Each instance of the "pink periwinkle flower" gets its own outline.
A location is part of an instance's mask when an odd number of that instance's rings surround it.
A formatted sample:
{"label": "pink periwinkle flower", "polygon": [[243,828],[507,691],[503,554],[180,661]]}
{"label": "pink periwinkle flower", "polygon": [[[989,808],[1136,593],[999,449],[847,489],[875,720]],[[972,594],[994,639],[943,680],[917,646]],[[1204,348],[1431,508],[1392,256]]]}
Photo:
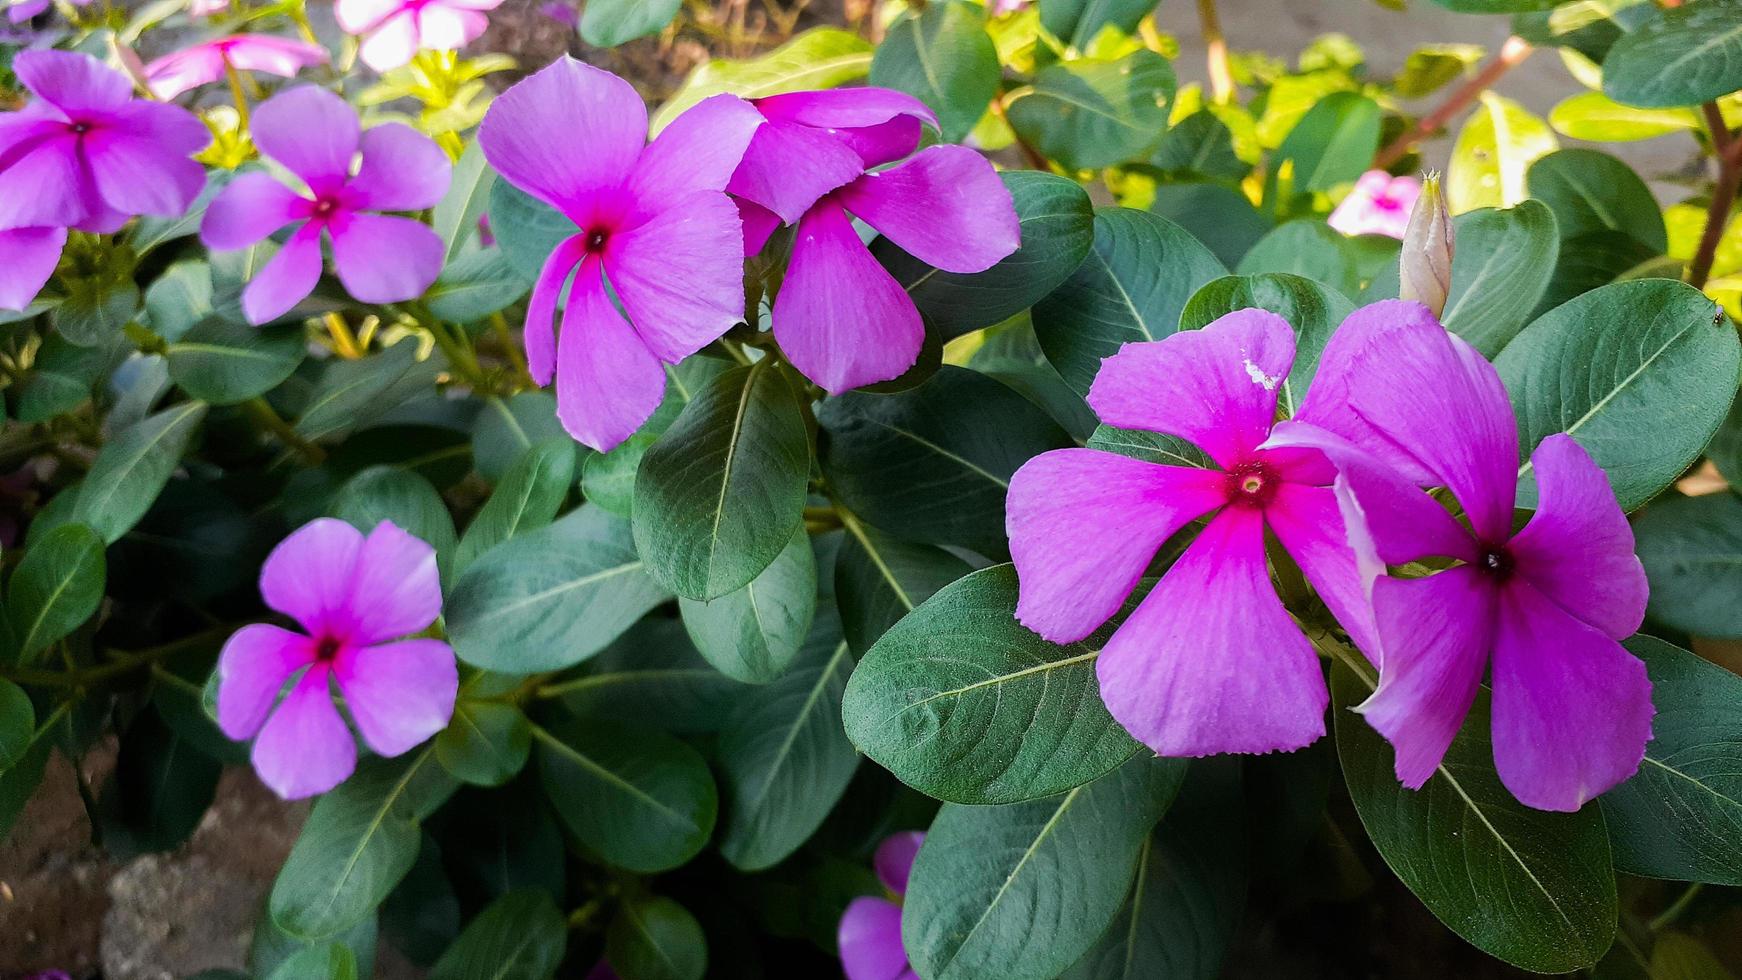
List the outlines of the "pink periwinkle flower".
{"label": "pink periwinkle flower", "polygon": [[[914,364],[925,340],[922,317],[902,285],[873,257],[852,224],[855,216],[917,259],[951,273],[982,272],[1017,249],[1021,230],[1010,195],[985,157],[962,146],[934,146],[914,154],[925,124],[937,126],[933,113],[913,96],[879,87],[780,94],[755,101],[767,124],[758,131],[727,189],[745,203],[746,245],[754,253],[780,223],[796,225],[790,261],[772,310],[773,330],[783,352],[798,370],[833,394],[898,376]],[[907,161],[886,169],[873,169],[912,155]]]}
{"label": "pink periwinkle flower", "polygon": [[[1396,747],[1395,771],[1403,784],[1417,789],[1431,777],[1464,721],[1486,671],[1491,672],[1493,753],[1499,777],[1516,799],[1537,809],[1571,811],[1632,775],[1642,760],[1654,713],[1646,667],[1620,645],[1643,621],[1648,589],[1629,525],[1603,472],[1570,435],[1550,435],[1530,455],[1540,494],[1537,510],[1521,530],[1513,532],[1519,435],[1506,390],[1493,366],[1419,304],[1391,300],[1358,310],[1343,326],[1320,362],[1343,380],[1309,395],[1310,425],[1279,424],[1273,445],[1321,448],[1338,461],[1356,549],[1366,570],[1377,634],[1378,690],[1357,710]],[[1454,559],[1452,567],[1418,578],[1391,577],[1385,569],[1432,557]],[[1469,524],[1456,520],[1418,486],[1447,487]]]}
{"label": "pink periwinkle flower", "polygon": [[229,7],[229,0],[190,0],[188,7],[188,13],[195,17],[209,17],[225,10]]}
{"label": "pink periwinkle flower", "polygon": [[55,50],[30,50],[17,54],[12,69],[34,98],[17,112],[0,113],[0,308],[23,310],[52,275],[70,228],[93,233],[113,233],[135,214],[179,217],[205,185],[205,169],[189,157],[211,141],[207,127],[182,108],[133,98],[128,78],[86,54]]}
{"label": "pink periwinkle flower", "polygon": [[[917,974],[912,970],[902,941],[900,903],[879,897],[863,896],[852,900],[839,923],[837,937],[839,953],[847,980],[917,980]],[[921,832],[902,832],[887,838],[875,853],[873,863],[880,881],[897,898],[905,894],[911,869],[925,835]]]}
{"label": "pink periwinkle flower", "polygon": [[[363,303],[392,303],[417,298],[434,282],[441,270],[444,246],[433,230],[418,220],[374,212],[419,210],[434,206],[448,190],[452,167],[445,153],[429,138],[401,123],[386,123],[362,132],[356,112],[336,94],[309,85],[273,96],[255,109],[251,131],[256,147],[300,178],[308,192],[300,194],[263,172],[244,173],[233,179],[213,200],[201,223],[201,239],[210,249],[245,249],[287,226],[296,226],[280,249],[253,278],[242,293],[243,311],[252,323],[263,324],[284,315],[313,290],[321,275],[321,236],[329,235],[336,275],[352,297]],[[362,156],[353,175],[353,159]]]}
{"label": "pink periwinkle flower", "polygon": [[257,71],[293,79],[301,69],[328,62],[328,52],[320,46],[299,40],[259,34],[236,34],[199,43],[153,60],[144,67],[145,78],[153,94],[162,99],[170,99],[199,86],[224,79],[227,65],[239,71]]}
{"label": "pink periwinkle flower", "polygon": [[488,25],[487,11],[496,9],[504,0],[337,0],[334,10],[339,26],[347,33],[361,37],[359,55],[362,61],[377,72],[385,72],[409,63],[419,50],[458,50],[482,35]]}
{"label": "pink periwinkle flower", "polygon": [[[532,377],[542,386],[555,380],[558,418],[574,439],[605,452],[631,435],[659,406],[667,380],[662,364],[676,363],[715,340],[743,317],[741,221],[724,189],[762,117],[735,95],[714,96],[685,111],[649,144],[645,105],[627,81],[565,56],[510,88],[494,101],[480,128],[479,139],[487,159],[506,181],[561,211],[578,229],[549,256],[532,292],[525,322],[525,344]],[[554,329],[557,300],[573,273],[559,340]]]}
{"label": "pink periwinkle flower", "polygon": [[[1195,444],[1217,468],[1157,464],[1095,449],[1060,449],[1033,458],[1013,476],[1008,494],[1007,527],[1020,584],[1017,618],[1054,643],[1084,639],[1117,612],[1165,541],[1200,516],[1214,516],[1106,644],[1096,663],[1101,695],[1112,714],[1131,734],[1163,756],[1194,756],[1298,749],[1323,735],[1328,692],[1315,650],[1271,586],[1264,532],[1272,532],[1332,612],[1365,650],[1373,644],[1370,615],[1333,489],[1334,468],[1318,450],[1265,448],[1279,399],[1296,356],[1295,337],[1285,320],[1265,310],[1235,310],[1199,330],[1181,331],[1157,342],[1132,343],[1104,361],[1087,399],[1104,424],[1171,435]],[[1314,387],[1335,382],[1321,361]]]}
{"label": "pink periwinkle flower", "polygon": [[1369,170],[1360,177],[1349,194],[1332,212],[1328,219],[1329,226],[1346,235],[1376,234],[1398,239],[1404,237],[1410,215],[1423,187],[1418,179],[1408,176],[1394,177],[1382,170]]}
{"label": "pink periwinkle flower", "polygon": [[[449,644],[435,639],[399,639],[426,629],[440,614],[442,601],[434,548],[385,520],[366,536],[344,521],[322,518],[309,523],[282,541],[268,557],[260,573],[261,594],[269,607],[299,622],[305,634],[262,623],[245,627],[227,640],[219,660],[218,724],[227,736],[240,741],[257,735],[251,757],[259,777],[283,799],[296,799],[328,791],[349,776],[356,764],[356,743],[336,708],[329,689],[329,678],[336,682],[348,712],[367,746],[384,757],[400,755],[444,728],[452,716],[458,682],[456,662]],[[280,690],[301,671],[290,691],[274,709]]]}

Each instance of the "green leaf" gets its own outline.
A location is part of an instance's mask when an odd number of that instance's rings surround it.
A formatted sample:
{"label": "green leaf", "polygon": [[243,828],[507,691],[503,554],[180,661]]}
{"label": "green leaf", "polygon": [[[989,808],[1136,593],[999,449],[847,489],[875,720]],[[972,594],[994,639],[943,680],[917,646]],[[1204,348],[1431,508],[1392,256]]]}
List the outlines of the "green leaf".
{"label": "green leaf", "polygon": [[453,262],[477,235],[480,220],[486,212],[491,192],[497,176],[486,160],[481,142],[471,141],[455,164],[447,192],[434,208],[431,223],[444,245],[444,265]]}
{"label": "green leaf", "polygon": [[1552,153],[1534,162],[1526,173],[1529,194],[1547,204],[1554,213],[1559,234],[1566,238],[1606,230],[1627,233],[1661,254],[1667,250],[1667,235],[1663,218],[1654,196],[1641,178],[1623,162],[1607,153],[1586,149],[1567,149]]}
{"label": "green leaf", "polygon": [[1512,207],[1526,199],[1526,173],[1532,162],[1558,149],[1558,143],[1548,125],[1515,102],[1485,91],[1475,112],[1466,122],[1457,137],[1448,169],[1446,193],[1451,212],[1460,213],[1482,207]]}
{"label": "green leaf", "polygon": [[[1266,200],[1274,202],[1280,189],[1286,188],[1288,195],[1328,191],[1339,185],[1352,182],[1370,167],[1380,139],[1381,109],[1373,100],[1353,92],[1333,92],[1316,103],[1289,132],[1274,156],[1275,164],[1267,183]],[[1292,166],[1292,176],[1284,185],[1278,173],[1287,166]]]}
{"label": "green leaf", "polygon": [[368,917],[412,866],[421,843],[420,822],[442,804],[455,788],[455,783],[433,759],[432,747],[394,759],[371,759],[360,763],[354,776],[317,801],[272,887],[269,906],[275,924],[293,937],[314,940],[333,936]]}
{"label": "green leaf", "polygon": [[431,313],[439,319],[459,323],[470,323],[482,320],[509,307],[529,292],[530,282],[514,264],[503,249],[492,248],[473,252],[456,259],[447,266],[425,294],[424,299]]}
{"label": "green leaf", "polygon": [[1587,91],[1574,95],[1556,104],[1549,114],[1549,122],[1557,131],[1571,138],[1594,142],[1629,142],[1698,129],[1701,124],[1698,114],[1687,108],[1652,109],[1626,106],[1609,99],[1600,92]]}
{"label": "green leaf", "polygon": [[347,521],[366,535],[386,520],[430,545],[437,552],[445,581],[453,581],[451,564],[456,542],[453,520],[441,496],[428,480],[412,471],[392,466],[372,466],[358,473],[343,484],[335,496],[332,516]]}
{"label": "green leaf", "polygon": [[705,761],[692,747],[656,729],[590,719],[565,721],[549,731],[537,728],[539,770],[545,790],[560,817],[578,839],[607,863],[633,872],[652,873],[678,867],[699,852],[712,834],[718,807],[716,788]]}
{"label": "green leaf", "polygon": [[1469,44],[1436,44],[1423,46],[1412,50],[1392,84],[1397,95],[1408,99],[1423,98],[1465,75],[1481,61],[1484,52],[1480,46]]}
{"label": "green leaf", "polygon": [[907,542],[852,519],[848,520],[846,538],[837,550],[833,572],[834,592],[848,646],[857,656],[863,656],[888,629],[946,585],[973,571],[966,561],[940,548]]}
{"label": "green leaf", "polygon": [[1164,172],[1181,175],[1192,175],[1239,181],[1250,172],[1252,166],[1239,157],[1235,151],[1232,130],[1210,109],[1200,109],[1170,128],[1163,138],[1151,160],[1152,164]]}
{"label": "green leaf", "polygon": [[1373,678],[1339,662],[1332,670],[1333,717],[1338,751],[1351,799],[1376,849],[1406,886],[1447,926],[1481,950],[1522,968],[1542,973],[1562,973],[1593,966],[1608,949],[1616,931],[1618,901],[1602,814],[1594,805],[1572,814],[1533,810],[1517,802],[1500,782],[1492,761],[1487,695],[1481,693],[1439,768],[1420,791],[1408,790],[1394,776],[1392,747],[1350,708],[1373,692]]}
{"label": "green leaf", "polygon": [[263,914],[257,919],[248,952],[248,974],[255,978],[272,975],[282,964],[312,947],[324,948],[335,943],[348,949],[355,957],[360,978],[373,978],[378,936],[377,919],[369,916],[329,941],[306,941],[286,934],[275,925],[269,915]]}
{"label": "green leaf", "polygon": [[1251,247],[1271,229],[1272,221],[1260,213],[1240,191],[1217,183],[1197,182],[1159,184],[1149,210],[1174,223],[1205,247],[1220,265],[1209,278],[1226,273],[1226,267],[1235,266]]}
{"label": "green leaf", "polygon": [[1649,612],[1654,619],[1678,630],[1701,636],[1731,638],[1742,637],[1742,610],[1735,600],[1742,586],[1742,497],[1723,492],[1691,497],[1673,496],[1652,505],[1634,524],[1638,553],[1650,583]]}
{"label": "green leaf", "polygon": [[1030,171],[1004,171],[999,176],[1011,195],[1020,223],[1020,245],[1017,251],[983,272],[968,274],[941,271],[914,258],[881,236],[871,244],[873,253],[904,288],[928,322],[948,339],[1004,321],[1035,304],[1066,279],[1081,263],[1093,241],[1093,210],[1088,195],[1078,183],[1058,176]]}
{"label": "green leaf", "polygon": [[457,779],[475,785],[498,786],[512,778],[524,767],[530,751],[531,729],[525,715],[514,705],[497,701],[467,699],[463,694],[455,704],[453,717],[448,727],[436,736],[434,746],[437,757],[443,767]]}
{"label": "green leaf", "polygon": [[1678,647],[1641,633],[1623,644],[1646,663],[1658,712],[1652,720],[1652,738],[1638,773],[1600,798],[1617,868],[1632,875],[1742,886],[1742,855],[1733,844],[1742,833],[1742,774],[1733,763],[1742,747],[1742,678]]}
{"label": "green leaf", "polygon": [[671,596],[645,573],[630,538],[629,523],[593,505],[584,505],[547,527],[512,538],[471,563],[451,590],[444,617],[458,658],[481,668],[519,675],[567,668],[599,652],[644,614]]}
{"label": "green leaf", "polygon": [[268,976],[267,980],[358,980],[356,957],[347,946],[336,943],[304,949],[285,960]]}
{"label": "green leaf", "polygon": [[616,973],[625,980],[701,980],[707,969],[707,947],[705,934],[693,915],[673,900],[661,897],[635,898],[622,904],[606,935],[606,958]]}
{"label": "green leaf", "polygon": [[902,915],[904,945],[916,970],[931,980],[1001,977],[1005,980],[1050,980],[1082,956],[1097,940],[1117,912],[1129,888],[1143,843],[1177,791],[1186,768],[1183,761],[1139,757],[1092,783],[1047,799],[992,808],[946,804],[939,812],[914,863]]}
{"label": "green leaf", "polygon": [[1243,277],[1266,273],[1291,275],[1322,283],[1348,295],[1358,294],[1361,288],[1361,279],[1354,240],[1333,229],[1321,219],[1299,219],[1283,223],[1267,233],[1253,245],[1234,270]]}
{"label": "green leaf", "polygon": [[1093,250],[1068,280],[1033,308],[1034,331],[1047,358],[1073,390],[1086,395],[1103,358],[1114,354],[1123,343],[1161,339],[1176,331],[1180,313],[1190,296],[1208,281],[1228,274],[1220,261],[1178,225],[1158,215],[1124,208],[1103,208],[1095,212]]}
{"label": "green leaf", "polygon": [[986,33],[984,10],[961,0],[936,0],[890,25],[870,64],[870,84],[905,92],[921,100],[937,115],[945,142],[958,142],[977,124],[998,91],[1000,76],[998,56],[991,37]]}
{"label": "green leaf", "polygon": [[551,685],[547,692],[559,695],[563,706],[576,715],[589,718],[634,722],[654,721],[665,730],[681,734],[717,732],[734,704],[751,689],[728,678],[703,660],[693,647],[680,623],[670,619],[651,618],[642,620],[587,665],[582,675]]}
{"label": "green leaf", "polygon": [[333,359],[326,364],[295,426],[298,434],[311,441],[342,435],[378,417],[404,400],[409,388],[428,389],[443,363],[438,359],[419,362],[417,358],[418,342],[407,338],[381,351],[355,360]]}
{"label": "green leaf", "polygon": [[70,519],[90,526],[110,544],[128,532],[146,513],[174,471],[206,413],[207,406],[199,401],[180,403],[131,425],[101,449],[85,478]]}
{"label": "green leaf", "polygon": [[709,601],[747,585],[781,553],[801,519],[810,467],[808,438],[798,398],[784,374],[763,362],[730,370],[713,380],[682,412],[660,441],[644,455],[637,474],[634,495],[634,542],[653,576],[678,596]]}
{"label": "green leaf", "polygon": [[1045,412],[1004,384],[968,369],[946,366],[920,387],[889,395],[852,392],[823,402],[816,415],[828,437],[820,461],[833,495],[858,517],[894,534],[926,543],[963,545],[991,556],[1005,554],[1004,503],[1010,478],[1029,457],[1070,444],[1069,437]]}
{"label": "green leaf", "polygon": [[1151,50],[1139,49],[1116,60],[1084,58],[1051,65],[1041,70],[1031,88],[1014,94],[1007,102],[1007,114],[1011,127],[1027,144],[1068,170],[1093,170],[1143,158],[1159,142],[1167,127],[1170,106],[1178,85],[1169,61]]}
{"label": "green leaf", "polygon": [[430,970],[430,980],[550,980],[566,953],[568,923],[549,895],[539,891],[516,891],[499,896],[472,921]]}
{"label": "green leaf", "polygon": [[1013,566],[1003,565],[977,571],[947,586],[888,630],[862,660],[846,690],[843,713],[847,734],[862,751],[911,786],[937,798],[965,804],[997,804],[1044,798],[1086,783],[1115,768],[1138,751],[1138,745],[1110,715],[1100,699],[1094,668],[1101,637],[1063,646],[1048,643],[1016,620],[1017,579]]}
{"label": "green leaf", "polygon": [[192,835],[213,800],[223,764],[200,751],[166,723],[156,710],[142,712],[122,735],[115,770],[100,799],[104,847],[121,861],[144,853],[170,851],[182,846]]}
{"label": "green leaf", "polygon": [[1436,4],[1447,9],[1463,13],[1484,14],[1527,12],[1548,9],[1565,1],[1563,0],[1433,0]]}
{"label": "green leaf", "polygon": [[506,400],[494,397],[485,399],[472,432],[474,461],[480,475],[492,482],[498,481],[511,465],[537,443],[550,438],[569,438],[556,417],[554,396],[541,390],[517,393]]}
{"label": "green leaf", "polygon": [[1073,48],[1084,49],[1109,25],[1126,35],[1134,35],[1140,21],[1157,7],[1157,0],[1038,0],[1041,23],[1046,30]]}
{"label": "green leaf", "polygon": [[810,628],[816,608],[817,572],[808,534],[802,527],[794,531],[788,545],[773,562],[746,586],[706,603],[682,597],[678,603],[684,625],[700,653],[725,675],[741,682],[763,685],[781,676],[796,656]]}
{"label": "green leaf", "polygon": [[504,181],[498,180],[490,187],[488,208],[491,228],[499,248],[511,266],[527,282],[536,281],[546,260],[561,242],[580,232],[574,222],[555,209]]}
{"label": "green leaf", "polygon": [[853,659],[833,623],[819,623],[792,668],[779,679],[741,698],[721,734],[718,749],[728,808],[720,850],[728,862],[746,872],[772,867],[797,850],[815,832],[847,788],[857,766],[858,754],[842,729],[841,696],[853,668]]}
{"label": "green leaf", "polygon": [[106,576],[104,543],[92,529],[78,522],[60,525],[30,545],[9,583],[6,610],[20,662],[29,663],[35,655],[72,632],[96,612],[104,595]]}
{"label": "green leaf", "polygon": [[659,33],[671,22],[681,8],[683,0],[590,0],[583,9],[579,29],[582,38],[590,45],[606,48],[613,47],[635,39]]}
{"label": "green leaf", "polygon": [[731,361],[706,356],[692,356],[675,365],[665,365],[667,380],[665,396],[652,416],[628,439],[608,452],[589,454],[583,468],[582,489],[587,499],[621,516],[630,517],[633,512],[634,481],[642,458],[667,430],[682,411],[708,384],[731,366]]}
{"label": "green leaf", "polygon": [[212,315],[195,324],[179,339],[169,344],[165,352],[172,380],[191,396],[211,404],[226,405],[239,403],[271,390],[290,377],[307,354],[301,325],[263,328],[234,323]]}
{"label": "green leaf", "polygon": [[41,782],[46,765],[53,749],[53,740],[47,737],[48,732],[64,715],[64,711],[53,715],[34,733],[21,758],[8,767],[0,768],[0,841],[4,840]]}
{"label": "green leaf", "polygon": [[1572,435],[1605,471],[1624,510],[1637,508],[1675,480],[1699,455],[1724,418],[1737,387],[1742,355],[1735,328],[1716,304],[1689,285],[1669,280],[1639,280],[1616,283],[1584,294],[1540,316],[1503,350],[1494,363],[1512,398],[1521,437],[1520,506],[1535,507],[1536,490],[1527,454],[1546,436],[1562,431]]}
{"label": "green leaf", "polygon": [[1536,46],[1568,48],[1595,62],[1601,62],[1616,40],[1649,17],[1657,6],[1649,0],[1575,0],[1561,3],[1552,9],[1520,13],[1512,19],[1513,33]]}
{"label": "green leaf", "polygon": [[545,527],[552,521],[564,502],[573,483],[575,455],[572,442],[564,437],[543,440],[531,448],[506,473],[489,499],[473,519],[460,541],[455,561],[455,572],[460,572],[491,548],[515,536]]}
{"label": "green leaf", "polygon": [[171,264],[147,289],[144,298],[144,319],[153,332],[171,342],[179,340],[196,324],[213,313],[211,271],[207,262],[200,260],[185,260]]}
{"label": "green leaf", "polygon": [[1181,314],[1180,329],[1198,329],[1234,310],[1253,308],[1265,309],[1282,317],[1296,333],[1296,354],[1291,370],[1282,383],[1279,402],[1291,416],[1296,411],[1316,371],[1319,356],[1334,330],[1354,311],[1355,305],[1338,291],[1309,279],[1287,274],[1265,273],[1256,275],[1225,277],[1207,284],[1191,297]]}
{"label": "green leaf", "polygon": [[106,379],[123,358],[120,348],[92,348],[73,345],[56,334],[51,333],[44,337],[31,370],[14,396],[13,406],[16,420],[27,423],[42,422],[75,409],[91,398],[93,387],[99,379]]}
{"label": "green leaf", "polygon": [[34,742],[36,722],[34,708],[28,696],[21,688],[9,681],[0,678],[0,772],[4,772],[20,762],[28,752]]}
{"label": "green leaf", "polygon": [[1603,61],[1603,93],[1618,102],[1645,107],[1695,106],[1742,89],[1742,0],[1698,0],[1685,6],[1657,11],[1656,15],[1616,41]]}
{"label": "green leaf", "polygon": [[137,219],[128,237],[128,244],[138,256],[143,256],[164,243],[196,234],[209,204],[234,177],[238,171],[210,170],[207,174],[205,186],[184,214],[175,217],[153,216],[142,216]]}
{"label": "green leaf", "polygon": [[873,61],[873,45],[852,31],[831,27],[818,27],[807,31],[763,56],[747,60],[713,59],[696,68],[685,81],[681,89],[659,109],[652,119],[652,131],[656,134],[684,110],[710,96],[728,91],[750,100],[780,93],[831,88],[864,77]]}
{"label": "green leaf", "polygon": [[118,338],[140,305],[141,293],[131,278],[119,279],[110,278],[96,281],[82,280],[70,284],[70,295],[50,312],[50,320],[55,330],[68,341],[79,346],[104,346]]}

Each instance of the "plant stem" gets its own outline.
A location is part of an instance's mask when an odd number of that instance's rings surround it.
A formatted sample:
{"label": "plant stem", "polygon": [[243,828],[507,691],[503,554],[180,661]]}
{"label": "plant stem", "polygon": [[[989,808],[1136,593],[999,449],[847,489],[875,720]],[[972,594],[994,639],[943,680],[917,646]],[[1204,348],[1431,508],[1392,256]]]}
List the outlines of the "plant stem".
{"label": "plant stem", "polygon": [[1687,282],[1697,288],[1703,288],[1710,277],[1712,267],[1742,181],[1742,139],[1732,135],[1725,124],[1722,115],[1714,104],[1708,103],[1704,106],[1719,169],[1701,239],[1689,267]]}
{"label": "plant stem", "polygon": [[224,71],[238,116],[241,129],[248,130],[250,123],[249,105],[244,90],[240,74],[226,56],[224,60]]}
{"label": "plant stem", "polygon": [[357,339],[350,329],[341,313],[333,312],[327,314],[323,320],[334,343],[335,350],[343,359],[354,360],[362,357],[362,348]]}
{"label": "plant stem", "polygon": [[1674,902],[1648,923],[1648,930],[1655,933],[1676,922],[1703,890],[1703,885],[1699,881],[1690,884]]}
{"label": "plant stem", "polygon": [[193,649],[234,632],[236,626],[226,624],[179,640],[138,651],[110,651],[113,659],[106,663],[86,668],[61,672],[23,669],[9,669],[0,671],[0,675],[20,684],[66,688],[82,688]]}
{"label": "plant stem", "polygon": [[504,348],[507,357],[514,366],[517,373],[528,385],[532,384],[529,367],[520,349],[520,345],[516,342],[509,325],[501,313],[497,312],[490,317],[492,327]]}
{"label": "plant stem", "polygon": [[1446,101],[1423,117],[1412,127],[1380,151],[1372,165],[1377,169],[1387,169],[1406,156],[1415,143],[1443,127],[1453,118],[1514,67],[1523,62],[1535,49],[1530,43],[1515,35],[1507,38],[1496,58],[1471,79],[1448,96]]}
{"label": "plant stem", "polygon": [[300,436],[271,406],[263,397],[257,396],[241,405],[248,415],[287,446],[295,451],[309,464],[318,466],[325,461],[326,455],[323,449]]}
{"label": "plant stem", "polygon": [[1228,45],[1223,34],[1214,0],[1198,0],[1197,7],[1206,49],[1207,67],[1213,101],[1225,104],[1234,97],[1235,89]]}

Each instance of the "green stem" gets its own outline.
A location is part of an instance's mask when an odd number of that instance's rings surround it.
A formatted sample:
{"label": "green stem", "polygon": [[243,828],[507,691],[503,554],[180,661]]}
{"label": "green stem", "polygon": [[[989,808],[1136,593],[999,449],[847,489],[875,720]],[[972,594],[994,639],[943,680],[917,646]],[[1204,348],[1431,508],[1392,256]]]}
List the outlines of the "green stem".
{"label": "green stem", "polygon": [[111,659],[108,663],[63,672],[20,669],[0,669],[0,676],[20,684],[74,689],[86,687],[132,671],[204,645],[233,632],[238,627],[225,625],[165,644],[137,651],[110,651]]}
{"label": "green stem", "polygon": [[250,123],[249,104],[245,94],[240,74],[226,56],[224,60],[224,66],[225,74],[239,119],[241,129],[248,130]]}
{"label": "green stem", "polygon": [[326,454],[323,449],[300,436],[271,406],[263,397],[258,396],[242,404],[243,410],[262,427],[300,455],[310,465],[318,466],[326,460]]}
{"label": "green stem", "polygon": [[1655,933],[1676,922],[1703,890],[1703,883],[1695,882],[1690,884],[1674,902],[1661,913],[1650,921],[1647,926],[1648,930]]}

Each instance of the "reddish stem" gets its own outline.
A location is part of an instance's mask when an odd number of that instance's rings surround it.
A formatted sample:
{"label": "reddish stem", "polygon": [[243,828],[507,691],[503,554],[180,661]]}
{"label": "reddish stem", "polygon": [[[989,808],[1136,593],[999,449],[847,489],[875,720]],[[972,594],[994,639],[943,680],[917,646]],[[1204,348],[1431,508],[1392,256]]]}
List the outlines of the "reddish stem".
{"label": "reddish stem", "polygon": [[1525,60],[1535,50],[1530,43],[1517,36],[1510,36],[1504,43],[1498,55],[1475,76],[1452,93],[1442,104],[1422,118],[1411,128],[1379,152],[1373,165],[1376,169],[1388,169],[1408,154],[1413,144],[1439,130],[1514,67]]}

